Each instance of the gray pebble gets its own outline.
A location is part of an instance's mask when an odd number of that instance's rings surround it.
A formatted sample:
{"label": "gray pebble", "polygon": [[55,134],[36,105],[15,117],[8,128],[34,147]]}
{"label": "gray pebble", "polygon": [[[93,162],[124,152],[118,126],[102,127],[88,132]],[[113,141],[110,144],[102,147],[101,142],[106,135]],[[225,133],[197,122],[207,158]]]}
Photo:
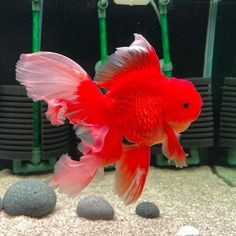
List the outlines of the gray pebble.
{"label": "gray pebble", "polygon": [[100,197],[94,196],[91,196],[81,199],[77,206],[77,209],[76,209],[78,216],[86,218],[92,220],[110,220],[114,218],[114,210],[110,204],[104,199]]}
{"label": "gray pebble", "polygon": [[14,216],[23,215],[34,217],[41,217],[46,215],[53,211],[55,207],[57,199],[55,191],[45,183],[41,181],[34,179],[28,179],[22,180],[17,182],[10,187],[6,192],[3,198],[2,203],[3,208],[7,214]]}
{"label": "gray pebble", "polygon": [[147,218],[156,218],[160,216],[160,212],[157,206],[154,204],[150,202],[143,202],[139,204],[138,204],[136,208],[136,214],[142,217]]}

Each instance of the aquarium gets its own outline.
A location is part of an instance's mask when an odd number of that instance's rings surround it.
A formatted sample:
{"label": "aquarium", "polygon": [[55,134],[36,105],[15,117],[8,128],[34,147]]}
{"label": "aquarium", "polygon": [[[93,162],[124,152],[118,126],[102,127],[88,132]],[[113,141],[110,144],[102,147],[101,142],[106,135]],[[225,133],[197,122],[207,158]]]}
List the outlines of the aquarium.
{"label": "aquarium", "polygon": [[189,235],[226,236],[236,235],[236,214],[234,210],[236,202],[236,30],[236,2],[232,0],[93,0],[86,1],[70,0],[18,0],[8,1],[2,0],[0,4],[0,67],[1,71],[0,90],[0,235],[130,235],[185,236]]}

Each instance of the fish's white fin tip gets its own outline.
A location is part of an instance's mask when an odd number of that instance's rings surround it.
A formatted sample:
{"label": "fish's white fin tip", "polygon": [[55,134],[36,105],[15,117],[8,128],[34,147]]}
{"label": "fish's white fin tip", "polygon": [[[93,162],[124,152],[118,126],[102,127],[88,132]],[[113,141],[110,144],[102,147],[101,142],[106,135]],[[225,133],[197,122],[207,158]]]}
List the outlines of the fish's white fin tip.
{"label": "fish's white fin tip", "polygon": [[187,165],[186,161],[182,161],[184,162],[180,162],[175,164],[177,168],[182,168],[187,167]]}

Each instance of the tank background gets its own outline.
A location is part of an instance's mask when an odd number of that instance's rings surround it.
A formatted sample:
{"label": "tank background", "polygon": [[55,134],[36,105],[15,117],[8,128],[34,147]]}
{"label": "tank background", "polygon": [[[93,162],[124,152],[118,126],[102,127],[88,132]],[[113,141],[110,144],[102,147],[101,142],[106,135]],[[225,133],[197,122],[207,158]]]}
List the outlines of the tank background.
{"label": "tank background", "polygon": [[[42,39],[42,50],[52,51],[68,56],[77,62],[92,76],[94,76],[94,67],[99,58],[99,37],[96,0],[85,1],[71,0],[44,0],[43,24]],[[209,5],[209,0],[193,0],[191,1],[185,0],[174,1],[170,4],[168,14],[170,46],[171,57],[174,68],[173,74],[177,77],[201,77],[203,72],[205,43],[207,26]],[[15,64],[21,53],[31,53],[31,1],[27,0],[23,1],[19,0],[2,0],[0,4],[0,65],[1,77],[0,84],[17,84],[15,77]],[[160,26],[154,11],[151,5],[143,6],[123,6],[114,4],[112,0],[110,0],[107,14],[108,54],[113,53],[116,47],[128,45],[133,41],[133,32],[142,33],[155,48],[160,58],[162,58],[162,50]],[[219,5],[216,35],[216,46],[213,71],[213,84],[216,124],[216,131],[218,127],[217,119],[219,111],[220,97],[220,87],[225,76],[236,76],[236,62],[235,55],[236,49],[235,38],[236,30],[233,22],[236,22],[236,5],[234,0],[222,0]],[[72,142],[71,147],[72,156],[76,151]],[[73,140],[73,132],[71,132],[71,140]]]}
{"label": "tank background", "polygon": [[214,57],[213,61],[212,80],[213,104],[214,108],[215,136],[215,146],[212,152],[212,163],[215,164],[228,165],[226,157],[228,151],[218,146],[219,121],[220,115],[221,100],[222,92],[221,88],[223,85],[225,77],[236,77],[236,29],[235,25],[236,19],[236,0],[224,0],[219,3],[218,8],[217,23],[216,28]]}
{"label": "tank background", "polygon": [[[44,0],[42,43],[42,50],[52,51],[63,54],[71,58],[77,62],[92,76],[94,75],[94,68],[95,64],[99,59],[99,48],[98,25],[96,0],[85,1],[71,0]],[[169,30],[170,36],[171,56],[174,67],[174,75],[178,77],[197,77],[202,75],[206,32],[208,12],[209,5],[208,0],[194,1],[179,0],[173,1],[169,8]],[[15,64],[21,53],[31,53],[31,0],[11,0],[13,1],[2,0],[0,4],[1,8],[0,21],[0,56],[1,84],[18,84],[15,80]],[[144,35],[155,48],[160,58],[162,58],[162,51],[160,26],[154,11],[151,5],[143,6],[123,6],[114,4],[112,0],[110,0],[107,12],[108,53],[113,53],[116,47],[128,45],[133,41],[133,33],[137,32]]]}

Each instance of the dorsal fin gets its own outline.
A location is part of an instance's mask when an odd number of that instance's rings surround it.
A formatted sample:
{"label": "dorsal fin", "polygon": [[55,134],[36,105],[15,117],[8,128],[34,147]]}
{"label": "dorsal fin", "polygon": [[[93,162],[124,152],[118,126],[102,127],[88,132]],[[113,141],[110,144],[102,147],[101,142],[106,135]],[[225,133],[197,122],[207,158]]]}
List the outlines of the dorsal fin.
{"label": "dorsal fin", "polygon": [[153,47],[149,43],[142,35],[138,34],[134,34],[135,39],[133,43],[128,47],[121,47],[116,49],[115,53],[108,57],[107,60],[101,68],[96,72],[95,79],[98,85],[104,88],[109,89],[119,80],[127,76],[136,76],[138,72],[140,74],[145,73],[143,74],[147,75],[147,73],[158,75],[161,73],[160,69],[160,65],[158,57]]}

